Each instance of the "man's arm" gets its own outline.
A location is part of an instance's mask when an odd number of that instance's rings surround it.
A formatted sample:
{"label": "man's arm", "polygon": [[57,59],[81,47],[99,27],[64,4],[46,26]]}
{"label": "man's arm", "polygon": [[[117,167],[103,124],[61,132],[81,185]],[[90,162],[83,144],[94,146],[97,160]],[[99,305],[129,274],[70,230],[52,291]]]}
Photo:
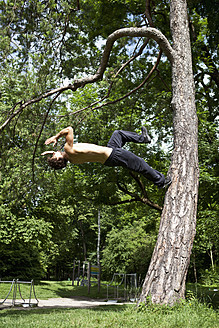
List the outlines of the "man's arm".
{"label": "man's arm", "polygon": [[52,143],[55,145],[53,145],[54,147],[57,143],[59,138],[65,136],[66,140],[66,142],[71,148],[73,145],[73,130],[70,126],[62,130],[56,135],[51,137],[45,141],[45,144],[48,145]]}
{"label": "man's arm", "polygon": [[40,154],[43,156],[44,155],[50,154],[54,154],[54,151],[46,151]]}

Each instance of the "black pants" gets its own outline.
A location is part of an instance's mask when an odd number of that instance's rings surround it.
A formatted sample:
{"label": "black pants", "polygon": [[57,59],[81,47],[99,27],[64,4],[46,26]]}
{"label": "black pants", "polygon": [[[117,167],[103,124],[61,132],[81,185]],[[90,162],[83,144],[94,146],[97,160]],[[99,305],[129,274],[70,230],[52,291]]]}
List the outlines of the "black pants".
{"label": "black pants", "polygon": [[134,171],[141,174],[154,183],[156,186],[161,187],[163,186],[165,178],[164,175],[150,167],[143,159],[137,156],[131,152],[126,150],[122,148],[126,142],[143,143],[144,139],[143,135],[139,135],[134,132],[125,131],[121,130],[116,130],[112,135],[107,145],[109,147],[113,149],[109,157],[104,164],[108,166],[121,166]]}

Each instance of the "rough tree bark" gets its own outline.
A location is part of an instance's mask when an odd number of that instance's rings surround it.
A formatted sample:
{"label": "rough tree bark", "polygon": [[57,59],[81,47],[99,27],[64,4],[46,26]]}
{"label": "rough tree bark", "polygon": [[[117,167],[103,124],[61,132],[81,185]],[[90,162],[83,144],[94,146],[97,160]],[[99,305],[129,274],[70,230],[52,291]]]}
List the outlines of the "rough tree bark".
{"label": "rough tree bark", "polygon": [[146,302],[147,296],[151,296],[152,303],[168,304],[171,305],[185,296],[185,284],[195,232],[198,189],[198,179],[199,171],[198,166],[197,133],[198,128],[195,104],[195,97],[190,40],[187,15],[187,6],[185,0],[171,0],[170,9],[170,23],[173,41],[173,46],[175,54],[172,63],[172,88],[173,96],[172,101],[174,132],[174,149],[172,157],[172,161],[169,172],[173,181],[166,194],[157,242],[152,257],[151,261],[143,286],[142,292],[140,298],[140,302]]}

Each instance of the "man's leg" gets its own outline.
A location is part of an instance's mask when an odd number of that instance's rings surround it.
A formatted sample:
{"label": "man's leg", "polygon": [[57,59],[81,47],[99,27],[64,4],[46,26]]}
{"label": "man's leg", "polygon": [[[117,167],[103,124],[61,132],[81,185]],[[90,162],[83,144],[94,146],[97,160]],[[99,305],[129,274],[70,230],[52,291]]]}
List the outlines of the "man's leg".
{"label": "man's leg", "polygon": [[108,159],[105,163],[105,165],[110,166],[121,166],[134,171],[141,174],[151,181],[157,186],[160,188],[164,186],[165,178],[163,174],[157,171],[152,168],[141,158],[137,156],[131,152],[123,149],[121,148],[117,148],[113,150],[113,156]]}
{"label": "man's leg", "polygon": [[145,143],[145,136],[142,134],[140,135],[134,132],[127,131],[121,130],[115,130],[112,135],[107,145],[108,147],[115,148],[120,148],[124,146],[126,142],[143,143]]}

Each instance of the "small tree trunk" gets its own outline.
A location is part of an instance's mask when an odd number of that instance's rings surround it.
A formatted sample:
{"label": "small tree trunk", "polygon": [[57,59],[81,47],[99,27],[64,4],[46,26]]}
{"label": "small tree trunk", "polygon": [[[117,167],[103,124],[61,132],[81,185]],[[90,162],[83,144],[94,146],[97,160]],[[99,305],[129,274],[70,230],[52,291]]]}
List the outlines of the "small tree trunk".
{"label": "small tree trunk", "polygon": [[195,280],[196,285],[198,281],[197,278],[197,274],[196,265],[195,254],[194,256],[193,263],[194,274]]}
{"label": "small tree trunk", "polygon": [[213,255],[212,247],[211,245],[210,252],[210,256],[212,269],[214,272],[215,269]]}
{"label": "small tree trunk", "polygon": [[100,243],[101,233],[100,218],[101,214],[100,216],[100,209],[98,209],[98,233],[97,248],[97,265],[100,266]]}
{"label": "small tree trunk", "polygon": [[97,251],[97,265],[99,270],[98,281],[98,294],[100,291],[100,277],[101,273],[100,256],[100,249],[101,233],[101,212],[99,208],[98,211],[98,234]]}
{"label": "small tree trunk", "polygon": [[187,14],[186,0],[171,0],[170,21],[173,40],[173,47],[175,52],[172,67],[172,88],[173,96],[172,100],[174,132],[174,148],[171,165],[169,173],[172,178],[172,183],[166,194],[157,242],[152,257],[151,261],[143,286],[140,302],[146,302],[146,298],[149,294],[153,303],[169,304],[173,304],[185,295],[185,284],[195,232],[198,189],[198,157],[197,132],[198,128],[195,104],[195,96],[189,32]]}

